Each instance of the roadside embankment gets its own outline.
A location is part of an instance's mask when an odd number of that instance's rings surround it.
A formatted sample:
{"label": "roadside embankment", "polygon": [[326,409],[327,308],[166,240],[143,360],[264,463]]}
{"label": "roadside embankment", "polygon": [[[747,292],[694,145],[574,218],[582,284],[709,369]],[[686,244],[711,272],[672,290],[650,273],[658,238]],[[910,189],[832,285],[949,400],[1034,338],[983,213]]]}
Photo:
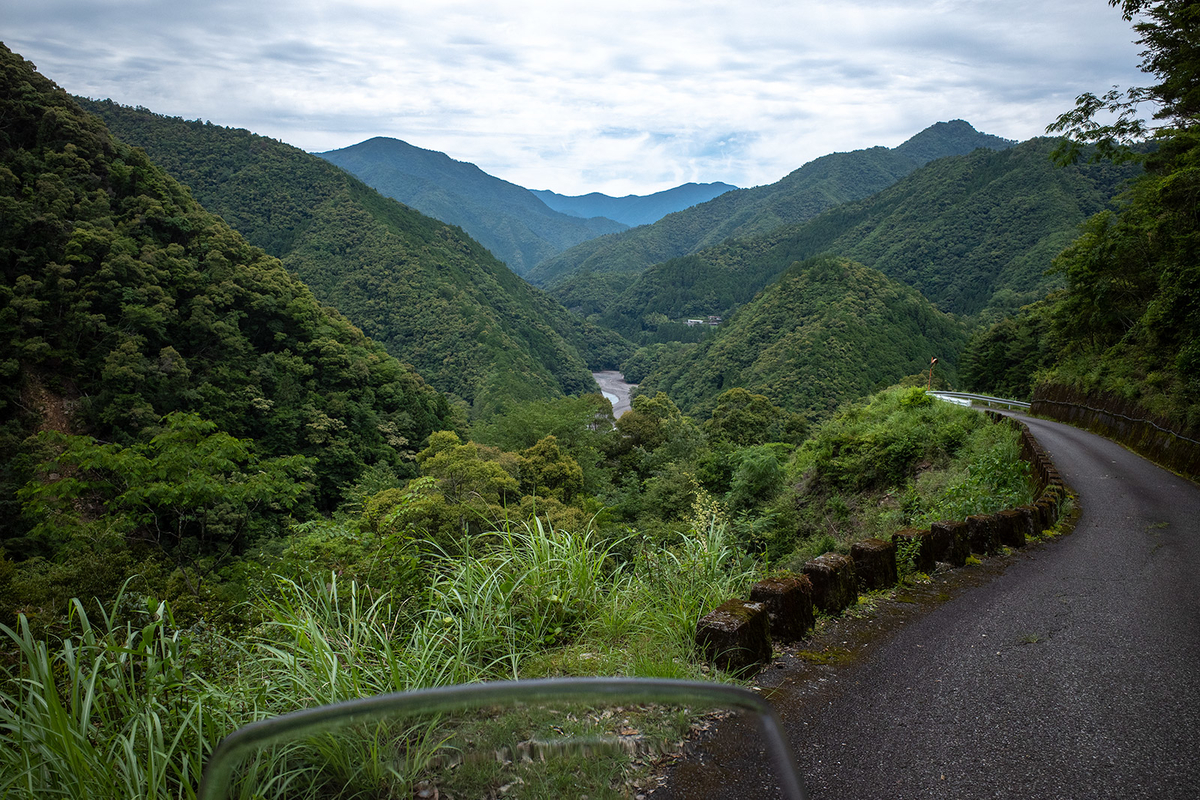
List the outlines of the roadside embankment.
{"label": "roadside embankment", "polygon": [[849,556],[829,552],[804,564],[801,575],[765,581],[752,588],[749,601],[734,597],[701,619],[697,625],[696,642],[709,661],[728,671],[748,673],[771,659],[771,641],[796,641],[808,635],[813,628],[814,608],[833,615],[857,604],[860,590],[885,589],[896,583],[898,557],[909,559],[919,572],[932,572],[939,564],[947,568],[964,567],[970,554],[993,555],[1010,548],[1020,548],[1057,524],[1067,493],[1061,474],[1024,423],[993,410],[984,412],[996,423],[1017,426],[1022,442],[1021,458],[1030,464],[1034,503],[990,514],[973,515],[964,520],[939,521],[925,528],[909,528],[893,534],[890,541],[871,539],[857,544]]}
{"label": "roadside embankment", "polygon": [[1200,430],[1181,430],[1133,403],[1100,393],[1085,393],[1059,384],[1046,384],[1036,388],[1031,406],[1031,413],[1086,429],[1122,444],[1141,455],[1192,480],[1200,480]]}

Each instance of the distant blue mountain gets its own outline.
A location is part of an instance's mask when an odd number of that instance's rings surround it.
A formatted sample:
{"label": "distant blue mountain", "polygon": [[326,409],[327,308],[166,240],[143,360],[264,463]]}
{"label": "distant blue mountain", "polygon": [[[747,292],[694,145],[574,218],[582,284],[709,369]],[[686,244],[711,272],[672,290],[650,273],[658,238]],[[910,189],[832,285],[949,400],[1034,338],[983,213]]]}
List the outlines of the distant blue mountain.
{"label": "distant blue mountain", "polygon": [[551,209],[577,217],[604,217],[632,226],[652,224],[668,214],[708,201],[738,187],[719,182],[705,184],[687,183],[674,188],[643,196],[633,195],[618,198],[595,192],[579,196],[566,196],[547,190],[531,190]]}
{"label": "distant blue mountain", "polygon": [[600,235],[626,230],[628,225],[605,218],[585,219],[551,209],[529,190],[487,174],[474,164],[454,160],[444,153],[419,148],[397,139],[377,137],[349,147],[316,155],[346,170],[381,193],[434,218],[460,227],[521,276],[537,263],[572,246]]}

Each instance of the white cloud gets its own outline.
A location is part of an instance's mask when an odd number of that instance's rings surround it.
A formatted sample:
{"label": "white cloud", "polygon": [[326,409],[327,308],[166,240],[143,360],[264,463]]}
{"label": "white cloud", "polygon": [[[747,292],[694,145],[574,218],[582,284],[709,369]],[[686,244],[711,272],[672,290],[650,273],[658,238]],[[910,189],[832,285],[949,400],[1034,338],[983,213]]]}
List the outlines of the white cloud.
{"label": "white cloud", "polygon": [[254,130],[314,151],[346,146],[376,135],[392,136],[466,160],[518,184],[567,192],[645,193],[688,180],[722,180],[744,186],[768,182],[829,151],[897,144],[933,122],[962,117],[984,131],[1019,139],[1038,135],[1082,91],[1142,82],[1131,27],[1099,0],[1042,2],[981,0],[821,2],[610,0],[601,6],[559,0],[420,2],[170,2],[159,0],[0,0],[7,44],[71,92]]}

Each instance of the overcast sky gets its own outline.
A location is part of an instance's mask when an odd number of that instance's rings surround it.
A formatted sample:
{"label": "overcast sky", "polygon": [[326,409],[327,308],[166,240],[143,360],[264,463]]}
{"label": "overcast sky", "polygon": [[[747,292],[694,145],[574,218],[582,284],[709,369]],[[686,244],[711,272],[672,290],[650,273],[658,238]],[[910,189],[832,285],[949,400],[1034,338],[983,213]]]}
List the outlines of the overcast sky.
{"label": "overcast sky", "polygon": [[960,118],[989,133],[1020,140],[1038,135],[1082,92],[1146,83],[1132,29],[1105,0],[739,0],[524,0],[356,0],[336,4],[295,0],[0,0],[0,37],[47,76],[74,94],[148,107],[160,113],[250,129],[311,151],[341,148],[381,134],[440,151],[523,186],[567,193],[645,194],[686,182],[725,181],[742,187],[769,183],[826,152],[896,145],[934,122]]}

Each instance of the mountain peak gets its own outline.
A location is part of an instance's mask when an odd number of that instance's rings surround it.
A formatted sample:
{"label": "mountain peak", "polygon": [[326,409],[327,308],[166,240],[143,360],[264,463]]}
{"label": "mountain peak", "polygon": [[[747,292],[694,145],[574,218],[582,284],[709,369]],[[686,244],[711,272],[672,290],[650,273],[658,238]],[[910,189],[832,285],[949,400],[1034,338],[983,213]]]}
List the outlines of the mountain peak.
{"label": "mountain peak", "polygon": [[956,119],[945,122],[938,122],[923,130],[893,149],[896,152],[909,157],[921,164],[940,158],[952,155],[964,155],[980,148],[995,150],[1007,149],[1015,145],[1016,141],[980,132],[965,120]]}

